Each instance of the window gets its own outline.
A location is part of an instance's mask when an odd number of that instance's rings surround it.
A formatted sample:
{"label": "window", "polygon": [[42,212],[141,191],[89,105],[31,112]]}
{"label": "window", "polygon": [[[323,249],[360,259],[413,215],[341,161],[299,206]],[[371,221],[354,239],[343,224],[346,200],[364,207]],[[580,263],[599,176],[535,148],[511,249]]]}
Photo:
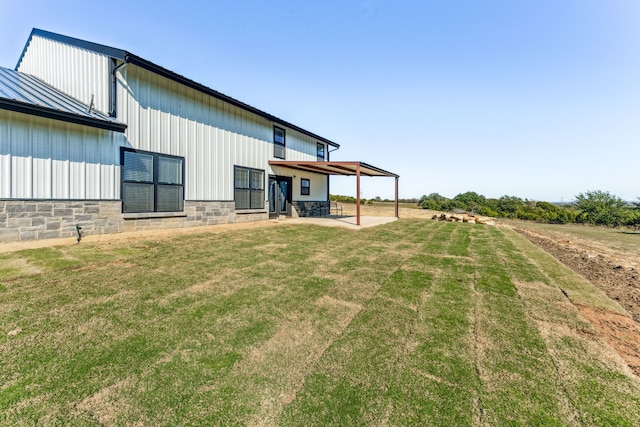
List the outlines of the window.
{"label": "window", "polygon": [[124,213],[159,212],[183,212],[184,192],[184,158],[147,152],[137,151],[122,148],[121,153],[122,177],[122,209]]}
{"label": "window", "polygon": [[325,148],[324,144],[318,143],[317,144],[317,159],[323,161],[325,158]]}
{"label": "window", "polygon": [[235,207],[237,210],[248,209],[264,209],[264,202],[265,198],[264,187],[264,171],[249,168],[234,166],[234,193]]}
{"label": "window", "polygon": [[301,195],[310,195],[310,180],[308,179],[302,178],[301,181]]}
{"label": "window", "polygon": [[285,159],[285,130],[274,126],[274,158]]}

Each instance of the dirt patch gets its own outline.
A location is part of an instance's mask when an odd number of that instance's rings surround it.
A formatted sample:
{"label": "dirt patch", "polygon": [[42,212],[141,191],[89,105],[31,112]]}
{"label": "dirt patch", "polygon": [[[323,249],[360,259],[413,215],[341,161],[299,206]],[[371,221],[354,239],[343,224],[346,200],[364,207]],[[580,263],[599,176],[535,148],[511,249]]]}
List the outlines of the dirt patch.
{"label": "dirt patch", "polygon": [[619,254],[611,254],[600,252],[594,252],[592,248],[577,244],[569,240],[556,239],[526,230],[515,228],[513,229],[535,244],[540,247],[570,268],[584,277],[627,310],[636,322],[640,322],[640,273],[636,266],[637,260],[630,257],[625,257]]}
{"label": "dirt patch", "polygon": [[513,228],[519,233],[536,245],[543,249],[571,269],[584,277],[627,310],[633,318],[605,310],[587,306],[576,304],[580,312],[618,353],[625,361],[635,375],[640,376],[640,273],[637,269],[637,260],[632,257],[606,252],[597,254],[591,246],[545,235],[522,229]]}
{"label": "dirt patch", "polygon": [[8,270],[16,270],[19,274],[30,275],[34,275],[39,274],[43,271],[37,267],[27,262],[27,260],[20,258],[14,259],[2,260],[2,268]]}
{"label": "dirt patch", "polygon": [[79,413],[82,412],[87,412],[97,421],[101,424],[107,426],[118,425],[118,417],[125,407],[129,412],[132,407],[131,403],[126,401],[122,396],[122,390],[130,386],[132,381],[132,378],[126,378],[102,389],[93,395],[86,398],[82,401],[74,405],[74,411]]}
{"label": "dirt patch", "polygon": [[592,324],[595,328],[620,355],[635,374],[640,377],[640,324],[625,316],[596,308],[578,305],[578,308],[582,316]]}

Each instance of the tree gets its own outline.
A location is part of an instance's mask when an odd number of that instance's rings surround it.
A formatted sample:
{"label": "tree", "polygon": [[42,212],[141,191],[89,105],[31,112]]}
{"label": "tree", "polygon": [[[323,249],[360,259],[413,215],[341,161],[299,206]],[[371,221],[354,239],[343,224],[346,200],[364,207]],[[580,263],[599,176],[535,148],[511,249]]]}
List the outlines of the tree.
{"label": "tree", "polygon": [[505,195],[498,199],[497,204],[498,211],[504,216],[510,218],[516,218],[519,211],[522,211],[525,206],[524,201],[520,198],[513,196],[509,196]]}
{"label": "tree", "polygon": [[440,210],[446,210],[446,207],[448,200],[447,198],[437,193],[432,193],[427,196],[423,194],[418,203],[423,209]]}
{"label": "tree", "polygon": [[453,201],[457,203],[459,207],[465,210],[473,212],[477,211],[479,207],[483,206],[485,204],[486,200],[485,196],[484,196],[472,191],[467,192],[459,194],[454,197]]}
{"label": "tree", "polygon": [[622,199],[605,191],[596,190],[578,194],[576,197],[575,207],[579,210],[580,214],[579,218],[586,222],[593,224],[605,225],[615,227],[624,223],[626,215],[626,202]]}

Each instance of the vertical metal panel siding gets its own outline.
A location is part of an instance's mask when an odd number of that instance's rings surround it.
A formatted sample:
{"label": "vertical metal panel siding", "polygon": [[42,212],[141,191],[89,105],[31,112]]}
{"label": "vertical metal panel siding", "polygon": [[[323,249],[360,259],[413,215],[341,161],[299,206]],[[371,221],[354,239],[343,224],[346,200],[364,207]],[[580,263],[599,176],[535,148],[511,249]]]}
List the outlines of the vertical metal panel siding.
{"label": "vertical metal panel siding", "polygon": [[272,158],[272,124],[264,119],[185,86],[132,65],[128,65],[118,77],[119,91],[118,101],[121,120],[127,123],[128,127],[125,133],[131,145],[135,148],[185,157],[185,200],[233,200],[233,166],[238,165],[265,170],[268,174],[268,160]]}
{"label": "vertical metal panel siding", "polygon": [[19,71],[33,75],[82,102],[88,105],[93,94],[95,109],[104,113],[109,113],[109,88],[111,80],[109,70],[109,57],[107,56],[55,41],[37,36],[33,36],[30,43],[20,64]]}
{"label": "vertical metal panel siding", "polygon": [[12,162],[10,132],[11,127],[8,118],[10,114],[5,112],[0,112],[0,198],[10,198],[12,182],[11,178],[12,174],[11,166]]}
{"label": "vertical metal panel siding", "polygon": [[327,180],[326,175],[321,175],[317,174],[311,176],[310,181],[311,188],[310,192],[310,196],[300,196],[303,197],[309,197],[313,200],[326,200],[327,194]]}
{"label": "vertical metal panel siding", "polygon": [[118,148],[124,144],[123,135],[119,133],[17,113],[0,110],[0,198],[41,199],[119,199],[120,178]]}
{"label": "vertical metal panel siding", "polygon": [[286,160],[299,161],[313,161],[317,160],[317,141],[307,136],[295,131],[287,130],[286,139]]}
{"label": "vertical metal panel siding", "polygon": [[[297,170],[293,170],[277,166],[272,166],[272,173],[276,175],[289,176],[296,175],[293,180],[292,199],[298,201],[315,201],[326,200],[327,188],[327,180],[326,175]],[[310,179],[310,195],[301,195],[301,178]]]}
{"label": "vertical metal panel siding", "polygon": [[26,198],[31,198],[33,177],[32,166],[31,147],[30,126],[9,126],[9,139],[11,158],[11,172],[10,179],[12,183],[9,197]]}

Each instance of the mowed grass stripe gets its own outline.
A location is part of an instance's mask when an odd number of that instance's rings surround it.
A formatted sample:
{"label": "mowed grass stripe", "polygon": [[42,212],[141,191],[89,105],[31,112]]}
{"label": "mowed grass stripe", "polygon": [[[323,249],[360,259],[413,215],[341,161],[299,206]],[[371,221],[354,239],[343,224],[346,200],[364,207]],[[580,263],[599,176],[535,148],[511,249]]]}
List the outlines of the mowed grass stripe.
{"label": "mowed grass stripe", "polygon": [[[366,304],[341,335],[326,351],[318,363],[318,368],[306,381],[296,400],[287,406],[280,421],[287,425],[348,425],[371,424],[400,415],[406,417],[416,412],[414,396],[421,397],[420,384],[426,380],[411,372],[407,363],[419,342],[416,338],[417,307],[430,285],[430,277],[426,273],[400,269],[395,272]],[[412,406],[409,411],[397,411],[397,405],[411,396]],[[409,373],[413,379],[409,384],[404,381]],[[419,411],[418,417],[423,416]]]}
{"label": "mowed grass stripe", "polygon": [[517,425],[571,425],[574,421],[573,408],[569,405],[565,391],[556,374],[556,368],[535,323],[528,318],[523,305],[516,292],[512,277],[542,277],[532,264],[524,262],[522,257],[510,250],[509,245],[504,243],[502,235],[496,228],[477,228],[471,249],[476,257],[477,277],[476,288],[476,319],[477,323],[478,363],[482,387],[481,398],[483,411],[482,420],[491,425],[507,422]]}
{"label": "mowed grass stripe", "polygon": [[[479,384],[476,370],[474,338],[473,294],[471,290],[472,270],[468,256],[470,240],[469,233],[470,229],[465,227],[451,227],[452,224],[443,224],[439,230],[439,240],[433,251],[425,251],[417,257],[424,262],[424,266],[433,272],[434,278],[428,297],[421,303],[419,321],[416,326],[420,343],[410,364],[410,372],[419,374],[424,379],[422,395],[416,396],[419,412],[414,410],[415,418],[405,420],[412,424],[420,423],[421,418],[428,425],[470,425],[478,419],[478,398]],[[395,425],[408,425],[401,420]]]}
{"label": "mowed grass stripe", "polygon": [[[400,227],[396,223],[389,227],[372,230],[364,236],[373,243],[387,240],[392,244],[379,251],[379,259],[373,266],[376,272],[367,273],[369,279],[378,280],[378,288],[363,304],[363,308],[342,333],[340,338],[329,347],[318,362],[318,367],[306,380],[296,399],[286,406],[278,424],[291,425],[349,425],[370,424],[386,420],[394,413],[393,396],[399,391],[393,381],[403,370],[404,360],[415,344],[412,338],[412,328],[417,316],[417,307],[430,283],[428,273],[409,269],[397,268],[408,255],[417,252],[434,230],[417,222],[411,222]],[[347,256],[333,267],[344,273],[343,267],[359,270],[371,249],[351,247],[351,252],[360,253],[359,257]],[[386,264],[395,258],[394,265]],[[406,239],[408,230],[412,239]],[[386,276],[380,276],[381,272],[386,272]]]}
{"label": "mowed grass stripe", "polygon": [[[467,313],[472,306],[468,285],[461,285],[457,278],[446,274],[454,259],[438,256],[427,258],[420,251],[393,273],[367,303],[338,340],[327,350],[319,363],[319,370],[311,375],[297,399],[286,407],[281,422],[286,425],[412,425],[417,424],[458,425],[471,423],[474,417],[476,381],[472,348],[469,344],[472,330]],[[411,241],[421,245],[437,236],[443,254],[452,242],[460,229],[445,227],[446,233],[440,233],[442,226],[436,223],[422,223],[419,228],[412,229]]]}

